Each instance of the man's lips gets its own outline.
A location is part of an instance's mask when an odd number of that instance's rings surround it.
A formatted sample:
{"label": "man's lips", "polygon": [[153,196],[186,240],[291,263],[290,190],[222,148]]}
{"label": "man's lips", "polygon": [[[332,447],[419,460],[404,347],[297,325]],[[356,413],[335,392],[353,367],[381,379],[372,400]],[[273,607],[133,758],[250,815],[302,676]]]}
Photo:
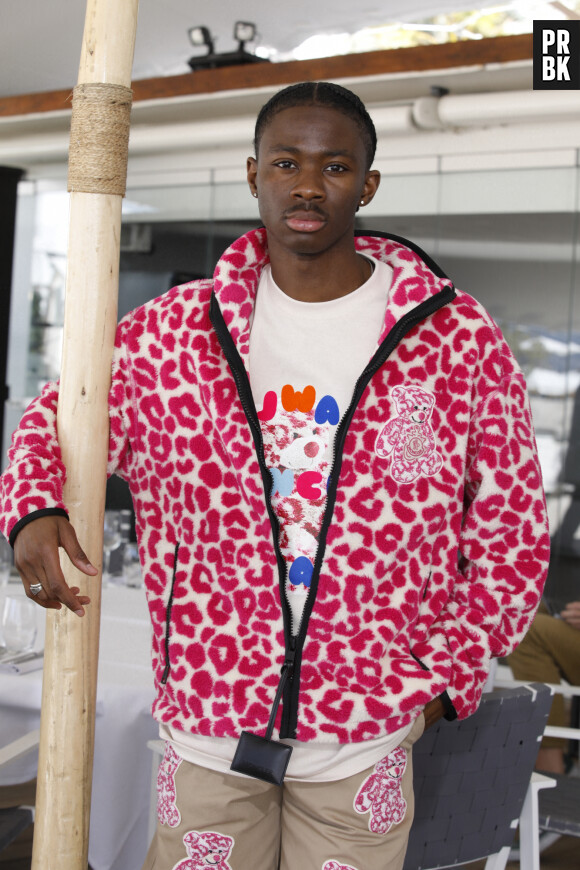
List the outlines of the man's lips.
{"label": "man's lips", "polygon": [[326,224],[326,217],[316,210],[303,210],[291,212],[285,216],[286,222],[290,229],[299,232],[315,232]]}

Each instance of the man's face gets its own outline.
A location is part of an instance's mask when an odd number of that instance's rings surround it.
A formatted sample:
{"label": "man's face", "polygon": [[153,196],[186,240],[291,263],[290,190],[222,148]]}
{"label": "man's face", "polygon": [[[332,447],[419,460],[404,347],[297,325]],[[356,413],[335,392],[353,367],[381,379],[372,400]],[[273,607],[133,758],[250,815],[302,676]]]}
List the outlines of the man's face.
{"label": "man's face", "polygon": [[308,256],[321,254],[343,244],[352,247],[355,213],[363,198],[369,203],[378,187],[379,173],[366,170],[366,155],[363,138],[358,124],[346,114],[329,107],[301,106],[284,109],[275,115],[263,132],[257,158],[248,158],[248,180],[251,191],[257,193],[261,218],[267,230],[271,255],[276,251]]}

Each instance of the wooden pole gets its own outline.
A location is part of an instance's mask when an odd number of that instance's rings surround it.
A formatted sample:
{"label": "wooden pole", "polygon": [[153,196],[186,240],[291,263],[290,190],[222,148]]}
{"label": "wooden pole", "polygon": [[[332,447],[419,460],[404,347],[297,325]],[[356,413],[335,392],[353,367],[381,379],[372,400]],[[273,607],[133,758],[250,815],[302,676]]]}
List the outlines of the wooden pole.
{"label": "wooden pole", "polygon": [[[61,384],[58,411],[59,440],[67,470],[65,501],[80,542],[95,565],[101,563],[108,435],[108,394],[113,344],[116,327],[122,192],[105,193],[98,169],[81,167],[80,174],[97,175],[94,185],[73,181],[69,166],[70,221]],[[32,870],[83,870],[87,868],[100,615],[100,577],[88,578],[71,566],[65,555],[61,560],[66,580],[92,598],[83,619],[64,609],[47,611],[47,620],[35,828]],[[98,85],[106,108],[109,85],[120,86],[121,91],[130,87],[137,18],[138,0],[88,0],[79,73],[79,86]],[[108,124],[96,112],[88,126],[88,140],[107,134]],[[71,156],[80,139],[74,123],[78,86],[75,92],[71,133]],[[126,171],[126,147],[113,141],[112,150],[122,149],[123,191]],[[102,156],[108,144],[100,142]]]}

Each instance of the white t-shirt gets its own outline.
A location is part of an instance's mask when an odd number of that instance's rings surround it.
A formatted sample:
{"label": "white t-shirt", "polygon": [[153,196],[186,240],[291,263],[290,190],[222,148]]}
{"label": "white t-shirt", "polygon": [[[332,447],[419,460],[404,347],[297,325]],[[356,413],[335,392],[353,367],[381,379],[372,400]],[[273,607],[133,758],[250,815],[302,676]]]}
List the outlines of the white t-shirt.
{"label": "white t-shirt", "polygon": [[[286,295],[274,282],[269,265],[261,273],[250,338],[250,383],[262,430],[266,462],[273,476],[272,504],[280,522],[280,546],[288,566],[286,591],[292,615],[292,632],[297,634],[307,596],[325,504],[326,484],[333,458],[334,433],[350,403],[356,382],[377,348],[393,273],[388,265],[368,257],[374,268],[371,277],[355,291],[339,299],[317,303],[300,302]],[[329,781],[345,778],[373,766],[403,741],[411,725],[389,735],[355,744],[345,744],[283,740],[294,747],[286,775],[286,780]],[[238,742],[233,738],[215,738],[189,734],[161,725],[160,736],[170,741],[181,758],[227,774]]]}
{"label": "white t-shirt", "polygon": [[292,633],[297,634],[309,587],[326,500],[326,486],[332,463],[335,431],[350,403],[357,380],[375,352],[383,323],[393,270],[385,264],[369,257],[374,267],[371,277],[351,294],[327,302],[313,303],[297,301],[284,293],[274,282],[269,265],[263,270],[259,284],[250,339],[250,384],[261,424],[266,462],[274,481],[272,504],[280,522],[280,547],[288,566],[286,592],[292,615]]}

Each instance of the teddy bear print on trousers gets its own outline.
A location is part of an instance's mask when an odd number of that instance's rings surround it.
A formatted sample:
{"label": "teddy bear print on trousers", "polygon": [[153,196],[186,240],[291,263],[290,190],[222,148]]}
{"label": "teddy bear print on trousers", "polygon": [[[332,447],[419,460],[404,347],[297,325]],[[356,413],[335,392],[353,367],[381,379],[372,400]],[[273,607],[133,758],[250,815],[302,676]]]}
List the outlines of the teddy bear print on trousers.
{"label": "teddy bear print on trousers", "polygon": [[335,860],[330,860],[323,865],[322,870],[358,870],[355,868],[350,865],[343,864]]}
{"label": "teddy bear print on trousers", "polygon": [[407,805],[402,793],[401,780],[406,768],[407,758],[406,752],[402,747],[398,747],[375,765],[374,772],[368,776],[360,788],[354,800],[354,808],[359,814],[370,813],[369,824],[369,830],[378,834],[386,834],[392,826],[401,822],[405,816]]}
{"label": "teddy bear print on trousers", "polygon": [[212,831],[201,832],[189,831],[183,838],[188,856],[174,865],[173,870],[206,870],[206,868],[218,868],[218,870],[233,870],[227,860],[235,843],[232,837]]}
{"label": "teddy bear print on trousers", "polygon": [[176,802],[175,774],[182,760],[170,744],[166,742],[163,760],[159,766],[157,778],[157,812],[159,823],[168,825],[170,827],[176,827],[180,824],[181,818]]}
{"label": "teddy bear print on trousers", "polygon": [[402,483],[411,483],[421,475],[432,476],[442,468],[442,458],[436,447],[433,430],[430,423],[430,419],[435,402],[434,396],[418,385],[409,384],[395,387],[390,391],[396,406],[397,415],[390,418],[379,433],[375,446],[375,451],[380,458],[391,458],[390,473],[395,480]]}

